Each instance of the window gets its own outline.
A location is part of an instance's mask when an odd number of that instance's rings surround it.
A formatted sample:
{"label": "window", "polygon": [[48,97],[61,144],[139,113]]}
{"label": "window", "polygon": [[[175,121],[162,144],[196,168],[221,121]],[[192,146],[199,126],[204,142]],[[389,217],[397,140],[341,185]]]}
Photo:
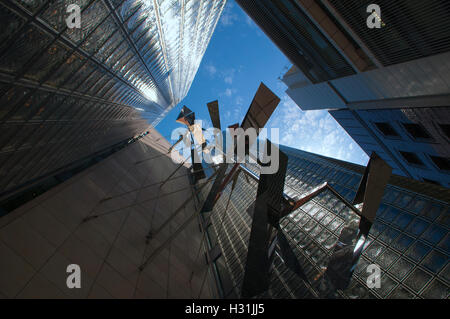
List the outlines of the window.
{"label": "window", "polygon": [[400,151],[400,153],[402,156],[408,163],[416,165],[420,165],[423,166],[424,164],[420,158],[415,154],[410,152],[406,152]]}
{"label": "window", "polygon": [[440,169],[443,170],[449,170],[450,172],[450,162],[449,158],[447,158],[436,156],[430,156],[430,157],[435,165]]}
{"label": "window", "polygon": [[374,123],[378,129],[379,130],[386,136],[394,137],[398,137],[399,135],[395,130],[389,123],[381,122],[377,122],[375,123]]}
{"label": "window", "polygon": [[418,139],[430,139],[431,137],[429,133],[427,131],[422,125],[413,123],[402,123],[402,124],[407,131],[413,138]]}
{"label": "window", "polygon": [[450,139],[450,124],[439,124],[440,127],[443,132],[446,136],[446,137]]}

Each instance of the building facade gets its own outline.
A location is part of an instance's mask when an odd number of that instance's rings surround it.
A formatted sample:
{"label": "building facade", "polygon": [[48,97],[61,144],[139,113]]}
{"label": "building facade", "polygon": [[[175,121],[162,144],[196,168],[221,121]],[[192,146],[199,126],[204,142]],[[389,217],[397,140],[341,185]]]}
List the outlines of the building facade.
{"label": "building facade", "polygon": [[[119,0],[47,1],[32,1],[8,0],[0,4],[1,25],[0,66],[0,197],[10,194],[38,179],[53,173],[81,159],[91,156],[105,147],[124,141],[144,131],[150,125],[154,126],[187,94],[226,1],[168,1]],[[80,7],[80,28],[69,28],[66,21],[72,12],[68,8],[72,3]]]}
{"label": "building facade", "polygon": [[450,134],[449,130],[450,124],[450,107],[434,107],[432,108],[409,108],[374,110],[330,110],[329,112],[360,146],[368,154],[374,151],[385,159],[397,174],[430,183],[434,183],[446,187],[450,187]]}
{"label": "building facade", "polygon": [[[197,216],[198,203],[193,200],[188,167],[183,167],[175,171],[178,166],[167,154],[170,144],[154,129],[149,127],[149,133],[131,144],[5,215],[0,215],[0,298],[64,299],[77,298],[103,299],[156,298],[178,298],[193,299],[218,297],[212,268],[204,262],[204,251],[203,234],[191,216]],[[76,283],[74,268],[70,269],[70,265],[79,267],[79,288],[69,284]],[[170,172],[175,172],[163,187],[159,187],[168,177]]]}
{"label": "building facade", "polygon": [[[317,196],[283,219],[280,224],[305,273],[306,281],[287,268],[280,256],[275,254],[271,270],[269,291],[258,297],[272,298],[448,298],[450,293],[450,273],[449,254],[450,232],[449,206],[450,192],[445,188],[394,175],[390,179],[380,206],[349,285],[346,289],[326,290],[323,286],[322,275],[328,264],[335,246],[344,226],[357,222],[359,217],[352,213],[343,201],[328,191]],[[246,164],[248,168],[242,168],[233,191],[231,182],[227,187],[211,212],[205,216],[210,244],[220,248],[220,253],[214,263],[222,289],[221,297],[230,298],[239,297],[245,270],[248,240],[250,235],[251,218],[247,211],[255,199],[258,181],[259,166]],[[350,202],[355,195],[364,167],[282,146],[279,148],[289,157],[284,193],[291,198],[302,195],[326,181]],[[380,288],[368,288],[367,281],[370,274],[366,268],[372,264],[378,265],[381,270]],[[205,190],[202,196],[207,197]]]}
{"label": "building facade", "polygon": [[420,1],[378,1],[381,28],[370,28],[367,21],[373,13],[367,12],[371,1],[296,0],[262,1],[237,1],[240,5],[279,47],[295,66],[283,78],[289,88],[287,92],[304,110],[338,108],[379,108],[411,106],[416,107],[448,106],[449,92],[448,58],[450,49],[450,27],[447,17],[449,5],[446,1],[432,1],[426,4]]}
{"label": "building facade", "polygon": [[[423,181],[432,182],[448,187],[450,179],[450,142],[448,135],[450,100],[450,27],[447,15],[450,4],[445,1],[377,1],[380,13],[371,13],[367,8],[374,1],[290,0],[274,1],[238,1],[241,6],[279,47],[294,64],[281,80],[289,87],[286,92],[302,110],[329,109],[331,114],[369,156],[374,149],[393,168],[395,173]],[[371,15],[380,22],[380,28],[370,28],[367,22]]]}

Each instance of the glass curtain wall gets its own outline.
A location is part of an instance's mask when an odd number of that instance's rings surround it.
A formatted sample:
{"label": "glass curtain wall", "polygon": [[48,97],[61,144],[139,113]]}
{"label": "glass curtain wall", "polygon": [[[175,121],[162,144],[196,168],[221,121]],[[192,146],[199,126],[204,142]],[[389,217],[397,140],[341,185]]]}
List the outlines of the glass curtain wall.
{"label": "glass curtain wall", "polygon": [[[448,298],[450,291],[450,266],[448,262],[450,238],[449,229],[450,223],[448,203],[392,185],[388,185],[376,218],[347,289],[329,289],[324,296],[323,275],[344,228],[357,227],[360,219],[341,200],[329,191],[320,194],[283,219],[280,224],[309,280],[304,281],[286,267],[281,257],[276,254],[272,268],[270,290],[258,297],[281,298],[365,298]],[[239,297],[244,273],[251,222],[247,209],[255,199],[258,180],[241,171],[234,190],[231,194],[231,183],[227,187],[213,209],[208,233],[221,248],[223,254],[216,262],[225,297]],[[298,150],[280,147],[289,157],[288,169],[285,185],[285,194],[291,197],[301,196],[327,180],[347,200],[352,201],[362,175],[322,157]],[[367,285],[367,267],[370,263],[378,265],[381,270],[381,287],[370,289]],[[259,172],[258,165],[247,165],[257,176]],[[205,189],[203,196],[208,195]]]}

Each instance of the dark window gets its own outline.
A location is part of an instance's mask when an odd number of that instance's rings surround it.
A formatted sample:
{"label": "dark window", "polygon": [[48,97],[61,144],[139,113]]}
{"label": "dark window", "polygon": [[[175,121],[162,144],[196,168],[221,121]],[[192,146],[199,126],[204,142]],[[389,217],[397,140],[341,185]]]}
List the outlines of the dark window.
{"label": "dark window", "polygon": [[439,169],[446,170],[450,170],[450,162],[449,158],[447,158],[436,156],[430,156],[430,157],[434,163]]}
{"label": "dark window", "polygon": [[439,125],[441,129],[447,137],[448,138],[450,139],[450,124],[439,124]]}
{"label": "dark window", "polygon": [[381,122],[377,122],[375,123],[374,123],[379,130],[386,136],[394,136],[396,137],[400,135],[395,131],[395,130],[389,123]]}
{"label": "dark window", "polygon": [[424,165],[421,159],[415,154],[410,152],[406,152],[400,151],[400,153],[407,162],[411,164],[420,165]]}
{"label": "dark window", "polygon": [[413,123],[402,123],[402,124],[411,136],[417,139],[428,139],[432,137],[430,135],[422,125]]}

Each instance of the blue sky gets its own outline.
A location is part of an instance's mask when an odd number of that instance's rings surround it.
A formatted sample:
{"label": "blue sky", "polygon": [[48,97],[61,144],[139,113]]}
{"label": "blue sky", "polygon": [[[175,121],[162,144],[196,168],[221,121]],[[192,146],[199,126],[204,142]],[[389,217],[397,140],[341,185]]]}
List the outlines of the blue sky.
{"label": "blue sky", "polygon": [[186,105],[196,113],[196,118],[204,121],[203,127],[211,127],[206,103],[218,99],[222,128],[237,122],[241,123],[244,116],[260,83],[264,82],[282,100],[265,127],[269,128],[280,128],[280,144],[363,165],[367,165],[368,157],[352,139],[326,111],[310,111],[304,112],[284,93],[287,87],[280,79],[292,64],[272,42],[233,0],[229,0],[225,8],[207,49],[193,83],[187,96],[180,104],[173,108],[157,127],[161,134],[170,140],[171,131],[180,126],[175,120],[182,106]]}

